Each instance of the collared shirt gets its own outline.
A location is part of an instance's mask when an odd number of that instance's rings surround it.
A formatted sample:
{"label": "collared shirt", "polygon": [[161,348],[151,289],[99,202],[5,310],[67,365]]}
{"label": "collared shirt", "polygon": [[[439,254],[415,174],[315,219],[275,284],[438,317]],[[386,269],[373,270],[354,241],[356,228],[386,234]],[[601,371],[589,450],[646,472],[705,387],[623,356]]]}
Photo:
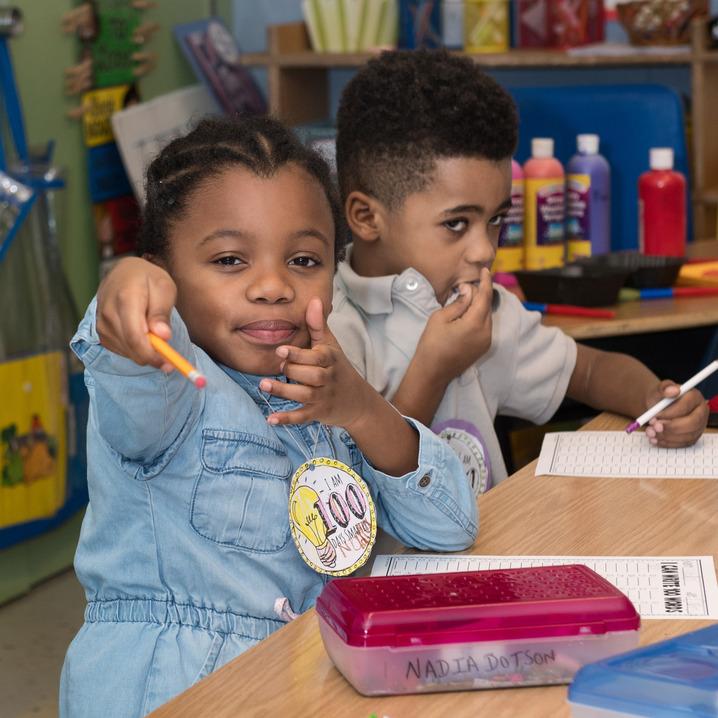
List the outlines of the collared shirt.
{"label": "collared shirt", "polygon": [[[492,340],[490,349],[473,365],[450,383],[437,410],[432,427],[446,439],[459,454],[476,494],[502,481],[507,475],[493,421],[498,413],[543,423],[553,415],[564,397],[576,360],[576,343],[557,328],[544,327],[539,313],[526,311],[517,298],[500,286],[495,286],[492,313]],[[354,366],[384,397],[391,398],[399,387],[429,318],[440,306],[432,287],[423,275],[410,267],[398,275],[362,277],[351,268],[349,252],[346,260],[339,264],[336,276],[332,313],[329,318],[329,326]]]}
{"label": "collared shirt", "polygon": [[142,367],[101,347],[96,333],[94,300],[71,343],[86,368],[85,379],[90,396],[88,432],[88,478],[90,502],[83,524],[74,567],[88,597],[86,622],[67,653],[60,694],[63,716],[111,715],[120,695],[125,715],[142,715],[283,625],[275,607],[278,600],[297,614],[311,607],[327,579],[305,565],[291,538],[288,514],[289,483],[294,471],[312,455],[336,458],[354,469],[367,483],[376,504],[378,524],[405,544],[428,550],[451,551],[471,546],[477,533],[477,510],[455,454],[428,429],[409,419],[420,439],[417,469],[397,478],[373,468],[344,429],[322,425],[270,426],[265,419],[270,412],[295,410],[299,404],[259,392],[259,378],[221,367],[192,342],[177,312],[172,315],[173,346],[206,376],[208,386],[200,392],[177,372],[166,375],[152,367]]}

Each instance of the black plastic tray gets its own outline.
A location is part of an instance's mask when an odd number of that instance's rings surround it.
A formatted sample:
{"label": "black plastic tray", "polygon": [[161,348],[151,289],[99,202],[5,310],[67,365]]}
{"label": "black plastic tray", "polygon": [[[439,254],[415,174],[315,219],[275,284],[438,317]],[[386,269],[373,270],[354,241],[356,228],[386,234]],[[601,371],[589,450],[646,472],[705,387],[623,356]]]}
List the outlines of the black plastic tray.
{"label": "black plastic tray", "polygon": [[590,307],[611,305],[616,303],[619,291],[627,279],[629,271],[625,269],[594,266],[581,263],[572,263],[560,268],[530,271],[526,270],[514,272],[527,301],[542,303],[569,304]]}
{"label": "black plastic tray", "polygon": [[642,289],[647,288],[663,288],[672,286],[675,282],[680,270],[686,259],[681,257],[650,255],[645,255],[635,251],[624,251],[590,257],[581,258],[578,262],[587,266],[606,267],[626,270],[629,274],[626,280],[626,286]]}

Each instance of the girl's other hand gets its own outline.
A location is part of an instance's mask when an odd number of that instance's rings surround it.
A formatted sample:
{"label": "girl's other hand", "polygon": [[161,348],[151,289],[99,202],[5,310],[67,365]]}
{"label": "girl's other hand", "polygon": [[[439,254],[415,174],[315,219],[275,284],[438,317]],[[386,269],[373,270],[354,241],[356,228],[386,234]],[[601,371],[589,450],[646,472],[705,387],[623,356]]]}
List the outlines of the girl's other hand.
{"label": "girl's other hand", "polygon": [[173,368],[151,346],[147,337],[149,330],[165,340],[171,339],[170,314],[175,303],[177,291],[174,281],[164,269],[144,259],[132,257],[121,260],[102,281],[97,294],[96,327],[102,346],[117,354],[127,357],[139,365],[151,365],[169,373]]}
{"label": "girl's other hand", "polygon": [[314,297],[307,305],[306,320],[311,340],[311,348],[305,349],[299,347],[284,345],[277,348],[277,355],[284,359],[281,370],[286,377],[297,383],[285,383],[265,378],[260,383],[260,389],[276,396],[302,403],[302,408],[291,411],[271,414],[267,419],[270,424],[297,424],[319,421],[329,425],[340,426],[350,430],[353,425],[366,419],[376,393],[354,369],[326,324],[321,299]]}
{"label": "girl's other hand", "polygon": [[[663,448],[678,448],[692,445],[700,438],[706,427],[709,413],[708,404],[700,392],[696,389],[692,389],[663,410],[659,415],[651,419],[645,430],[645,434],[653,445]],[[674,397],[678,395],[680,387],[670,380],[664,380],[653,390],[649,394],[646,399],[646,408],[653,406],[662,399],[668,397]]]}

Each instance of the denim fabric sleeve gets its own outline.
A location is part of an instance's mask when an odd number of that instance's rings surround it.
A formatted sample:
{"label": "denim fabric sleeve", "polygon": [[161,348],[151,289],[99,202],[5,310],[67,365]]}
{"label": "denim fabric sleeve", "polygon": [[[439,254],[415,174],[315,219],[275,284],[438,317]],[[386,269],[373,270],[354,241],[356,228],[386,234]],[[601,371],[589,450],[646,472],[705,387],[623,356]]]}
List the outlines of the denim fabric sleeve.
{"label": "denim fabric sleeve", "polygon": [[420,444],[417,470],[400,477],[393,477],[379,471],[364,459],[362,463],[362,476],[372,488],[377,504],[377,517],[379,525],[404,544],[423,550],[446,551],[462,550],[472,545],[478,533],[478,509],[476,501],[459,459],[450,446],[430,430],[415,420],[406,418],[419,435]]}
{"label": "denim fabric sleeve", "polygon": [[[202,394],[176,370],[167,375],[154,367],[141,366],[126,358],[113,353],[100,345],[96,327],[96,297],[90,304],[70,344],[71,348],[85,366],[85,376],[98,429],[101,436],[113,449],[126,458],[146,465],[165,451],[177,437],[193,411],[197,411],[203,400]],[[173,310],[171,319],[173,347],[191,363],[195,363],[195,352],[185,326],[177,312]]]}

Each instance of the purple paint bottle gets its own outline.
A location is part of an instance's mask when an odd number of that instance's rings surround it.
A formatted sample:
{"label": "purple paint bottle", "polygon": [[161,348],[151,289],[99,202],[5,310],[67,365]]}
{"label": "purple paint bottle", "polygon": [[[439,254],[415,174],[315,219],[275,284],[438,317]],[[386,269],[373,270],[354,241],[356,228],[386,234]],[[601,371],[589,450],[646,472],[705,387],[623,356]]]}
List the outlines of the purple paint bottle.
{"label": "purple paint bottle", "polygon": [[568,257],[570,261],[580,256],[588,256],[608,253],[611,249],[610,232],[610,167],[606,159],[598,153],[599,145],[599,136],[594,134],[579,134],[577,138],[577,154],[572,157],[567,166],[567,223]]}

